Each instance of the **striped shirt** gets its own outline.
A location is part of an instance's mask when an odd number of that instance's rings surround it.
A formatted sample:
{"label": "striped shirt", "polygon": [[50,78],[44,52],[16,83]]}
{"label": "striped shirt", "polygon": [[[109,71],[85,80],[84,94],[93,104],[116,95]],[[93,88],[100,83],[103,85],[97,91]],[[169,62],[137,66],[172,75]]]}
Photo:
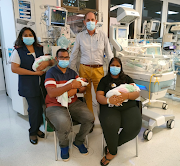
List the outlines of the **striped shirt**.
{"label": "striped shirt", "polygon": [[[45,83],[45,88],[50,87],[56,87],[54,88],[62,87],[65,83],[71,79],[75,79],[78,78],[78,77],[77,73],[73,70],[69,68],[67,68],[66,73],[64,73],[56,66],[53,67],[49,70],[48,71],[46,74]],[[62,105],[58,102],[57,101],[56,97],[52,97],[52,98],[47,94],[45,102],[47,107],[56,106],[60,106]],[[73,102],[69,103],[70,104],[76,101],[77,100],[77,96],[75,94],[73,98],[72,99],[71,97],[72,101]]]}

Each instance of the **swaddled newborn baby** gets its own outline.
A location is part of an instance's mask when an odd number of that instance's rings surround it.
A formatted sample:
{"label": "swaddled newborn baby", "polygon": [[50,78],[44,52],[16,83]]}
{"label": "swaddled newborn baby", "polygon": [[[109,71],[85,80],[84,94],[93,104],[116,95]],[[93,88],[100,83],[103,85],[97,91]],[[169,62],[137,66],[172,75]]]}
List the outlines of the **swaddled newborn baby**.
{"label": "swaddled newborn baby", "polygon": [[[106,97],[109,98],[114,95],[118,95],[117,96],[121,95],[120,91],[121,92],[127,93],[132,92],[138,91],[136,92],[140,91],[139,87],[134,83],[130,84],[122,84],[119,86],[111,90],[110,90],[106,93]],[[115,105],[109,104],[109,107],[111,107]],[[123,101],[125,102],[129,101],[127,100]],[[121,105],[122,107],[122,104]]]}
{"label": "swaddled newborn baby", "polygon": [[[54,57],[47,55],[49,56],[44,55],[46,56],[41,56],[35,59],[34,64],[33,62],[32,68],[35,72],[36,70],[39,66],[41,62],[46,61],[52,60],[53,58]],[[47,66],[49,67],[47,67],[42,71],[46,71],[52,66]]]}
{"label": "swaddled newborn baby", "polygon": [[[72,100],[70,99],[74,97],[74,96],[68,98],[68,93],[66,92],[64,93],[60,96],[56,97],[57,101],[60,103],[61,103],[62,106],[67,107],[68,107],[68,103],[71,103]],[[79,77],[77,78],[76,79],[76,80],[81,82],[82,86],[87,86],[89,83],[86,82],[86,79]],[[74,79],[72,79],[68,81],[62,86],[64,86],[72,82]]]}

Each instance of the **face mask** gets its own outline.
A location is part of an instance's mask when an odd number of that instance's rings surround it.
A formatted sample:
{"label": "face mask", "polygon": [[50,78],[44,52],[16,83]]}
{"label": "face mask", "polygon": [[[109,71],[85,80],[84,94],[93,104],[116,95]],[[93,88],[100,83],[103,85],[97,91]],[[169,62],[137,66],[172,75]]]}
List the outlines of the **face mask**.
{"label": "face mask", "polygon": [[121,68],[120,67],[112,66],[110,68],[110,73],[115,76],[119,74],[121,70]]}
{"label": "face mask", "polygon": [[91,31],[95,29],[95,22],[89,21],[90,22],[86,22],[87,29]]}
{"label": "face mask", "polygon": [[59,60],[59,61],[58,65],[62,68],[64,68],[68,67],[69,63],[69,60]]}
{"label": "face mask", "polygon": [[25,44],[26,45],[32,45],[33,44],[35,40],[34,41],[34,37],[23,37],[23,41]]}

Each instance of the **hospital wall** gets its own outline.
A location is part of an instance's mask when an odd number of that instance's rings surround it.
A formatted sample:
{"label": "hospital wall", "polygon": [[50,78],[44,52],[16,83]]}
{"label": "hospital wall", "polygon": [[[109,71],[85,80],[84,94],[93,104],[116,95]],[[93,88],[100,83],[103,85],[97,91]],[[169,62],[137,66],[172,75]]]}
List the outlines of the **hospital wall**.
{"label": "hospital wall", "polygon": [[99,0],[99,12],[103,14],[103,25],[102,29],[105,33],[107,36],[108,32],[108,0]]}

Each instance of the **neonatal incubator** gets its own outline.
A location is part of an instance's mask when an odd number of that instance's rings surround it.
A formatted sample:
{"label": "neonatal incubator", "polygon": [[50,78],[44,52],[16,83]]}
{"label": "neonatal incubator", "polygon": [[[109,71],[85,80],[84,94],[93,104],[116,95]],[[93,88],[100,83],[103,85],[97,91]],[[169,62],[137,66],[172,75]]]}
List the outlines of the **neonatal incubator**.
{"label": "neonatal incubator", "polygon": [[175,75],[174,71],[173,70],[173,63],[171,56],[165,56],[161,55],[161,46],[158,44],[147,44],[147,48],[146,46],[140,47],[142,46],[136,46],[136,47],[136,51],[133,51],[135,47],[132,47],[124,48],[124,56],[120,55],[119,56],[121,59],[123,67],[124,72],[134,79],[134,80],[137,84],[144,85],[146,89],[147,90],[141,90],[141,96],[146,99],[147,99],[147,101],[142,103],[145,104],[152,101],[149,100],[155,100],[159,102],[163,102],[163,109],[167,109],[168,106],[165,101],[156,100],[157,99],[165,96],[166,93],[168,88],[172,85]]}
{"label": "neonatal incubator", "polygon": [[[163,110],[168,108],[166,101],[158,100],[166,95],[168,89],[172,84],[176,75],[173,69],[173,61],[171,56],[162,55],[161,48],[161,44],[154,44],[150,43],[152,44],[147,44],[143,46],[139,45],[140,46],[124,48],[123,52],[124,56],[121,54],[118,55],[121,59],[124,72],[128,75],[134,80],[136,84],[142,85],[146,88],[141,89],[140,93],[141,97],[145,99],[142,104],[145,109],[145,105],[154,102],[161,102]],[[143,119],[148,121],[149,125],[148,129],[144,131],[144,138],[148,140],[152,139],[152,130],[155,126],[159,126],[167,122],[167,128],[174,128],[174,115],[169,115],[163,116],[151,111],[146,109],[143,110],[142,115]]]}
{"label": "neonatal incubator", "polygon": [[[166,101],[158,100],[166,95],[168,89],[172,84],[176,74],[173,70],[173,61],[171,55],[162,55],[161,45],[157,43],[147,43],[145,39],[142,43],[137,43],[132,46],[128,46],[128,28],[130,23],[139,17],[137,13],[135,17],[133,13],[137,12],[132,10],[134,9],[122,8],[118,9],[119,13],[117,17],[117,21],[121,22],[123,20],[124,25],[115,25],[111,26],[110,31],[110,41],[113,45],[113,51],[116,57],[119,57],[121,60],[124,73],[128,75],[133,79],[135,83],[143,87],[140,92],[140,96],[146,100],[142,102],[143,107],[142,116],[143,120],[145,120],[149,122],[148,128],[144,132],[143,137],[147,140],[151,140],[153,134],[152,130],[155,126],[159,126],[167,122],[167,128],[174,128],[174,115],[160,115],[147,109],[147,104],[154,102],[161,102],[163,110],[168,108]],[[152,21],[153,24],[159,22]],[[158,27],[156,26],[148,26],[151,27]],[[125,19],[127,22],[126,24],[124,21]],[[123,13],[129,13],[127,14],[121,14]],[[150,30],[151,32],[154,30]]]}

